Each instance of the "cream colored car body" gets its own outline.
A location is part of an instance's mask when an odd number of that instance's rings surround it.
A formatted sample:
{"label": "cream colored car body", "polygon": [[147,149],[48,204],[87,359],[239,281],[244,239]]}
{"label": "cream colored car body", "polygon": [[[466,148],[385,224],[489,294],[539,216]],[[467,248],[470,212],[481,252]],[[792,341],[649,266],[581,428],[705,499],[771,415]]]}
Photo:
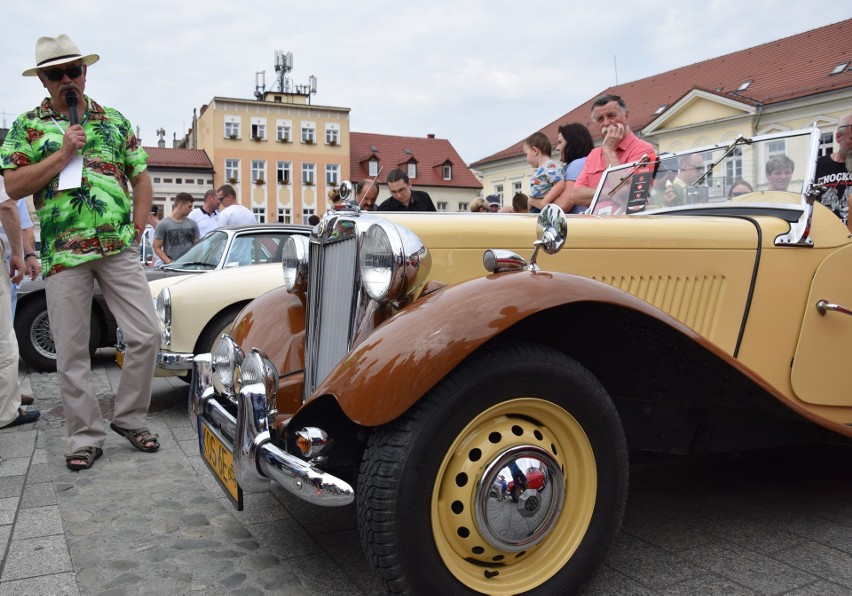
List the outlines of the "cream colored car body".
{"label": "cream colored car body", "polygon": [[[171,294],[172,321],[168,328],[161,322],[161,338],[160,353],[171,354],[193,354],[210,350],[211,346],[198,346],[199,338],[218,315],[233,310],[233,315],[248,302],[283,283],[281,263],[273,263],[220,270],[197,276],[164,279],[148,283],[155,302],[161,290],[168,287]],[[189,374],[189,369],[169,369],[156,366],[154,376],[176,376]],[[166,336],[170,336],[170,342],[165,341]]]}

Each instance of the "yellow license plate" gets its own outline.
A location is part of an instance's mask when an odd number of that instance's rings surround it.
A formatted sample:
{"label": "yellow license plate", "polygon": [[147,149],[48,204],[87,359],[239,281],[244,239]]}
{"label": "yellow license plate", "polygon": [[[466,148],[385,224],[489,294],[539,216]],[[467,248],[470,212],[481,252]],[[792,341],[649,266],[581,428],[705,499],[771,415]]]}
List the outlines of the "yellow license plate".
{"label": "yellow license plate", "polygon": [[118,364],[119,368],[123,368],[123,365],[124,355],[122,351],[116,348],[116,352],[115,356],[117,364]]}
{"label": "yellow license plate", "polygon": [[227,448],[217,432],[206,424],[203,420],[199,418],[199,425],[200,443],[203,459],[214,475],[239,512],[243,510],[242,490],[237,481],[234,464],[233,455]]}

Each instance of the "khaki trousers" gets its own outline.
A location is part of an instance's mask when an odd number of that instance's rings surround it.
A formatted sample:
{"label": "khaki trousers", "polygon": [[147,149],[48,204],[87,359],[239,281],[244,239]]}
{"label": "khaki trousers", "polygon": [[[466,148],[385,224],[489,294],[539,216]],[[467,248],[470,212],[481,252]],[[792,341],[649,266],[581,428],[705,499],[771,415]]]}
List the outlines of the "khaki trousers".
{"label": "khaki trousers", "polygon": [[[8,269],[0,264],[0,428],[9,424],[17,418],[20,405],[20,393],[18,383],[18,363],[19,357],[18,348],[11,317],[11,309],[5,307],[10,301],[11,286]],[[0,241],[0,263],[6,263],[4,248]]]}
{"label": "khaki trousers", "polygon": [[88,351],[93,283],[97,279],[106,302],[122,331],[127,350],[115,399],[113,422],[122,428],[133,429],[144,427],[151,396],[150,392],[159,340],[159,327],[149,289],[138,255],[138,248],[132,247],[121,253],[105,257],[45,277],[48,312],[57,354],[57,366],[67,427],[69,454],[85,446],[102,447],[106,434],[91,377],[91,363]]}

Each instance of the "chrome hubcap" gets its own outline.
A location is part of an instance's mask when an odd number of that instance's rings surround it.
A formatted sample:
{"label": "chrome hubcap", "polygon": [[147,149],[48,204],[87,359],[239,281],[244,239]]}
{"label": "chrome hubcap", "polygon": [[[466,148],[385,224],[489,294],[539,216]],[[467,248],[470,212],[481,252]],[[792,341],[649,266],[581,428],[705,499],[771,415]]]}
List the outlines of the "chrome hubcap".
{"label": "chrome hubcap", "polygon": [[476,521],[480,535],[495,549],[512,552],[521,552],[542,541],[556,522],[565,502],[565,483],[560,465],[546,450],[534,445],[522,445],[508,449],[496,455],[480,480],[475,501]]}

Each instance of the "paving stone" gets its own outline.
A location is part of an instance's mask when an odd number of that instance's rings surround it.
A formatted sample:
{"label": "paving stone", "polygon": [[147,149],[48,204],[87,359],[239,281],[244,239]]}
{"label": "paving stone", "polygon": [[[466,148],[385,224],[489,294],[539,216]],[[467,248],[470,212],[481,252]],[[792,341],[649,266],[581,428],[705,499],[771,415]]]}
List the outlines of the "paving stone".
{"label": "paving stone", "polygon": [[20,540],[45,536],[60,535],[64,536],[63,526],[58,507],[54,505],[37,508],[27,509],[20,509],[18,515],[15,526],[15,531],[13,536],[14,540]]}
{"label": "paving stone", "polygon": [[715,540],[707,544],[684,551],[683,556],[697,564],[750,589],[763,593],[776,593],[805,585],[816,580],[815,576],[800,569],[786,565],[774,559],[727,542]]}
{"label": "paving stone", "polygon": [[3,461],[0,464],[0,478],[4,478],[4,483],[6,477],[12,477],[25,475],[30,467],[30,457],[21,457],[15,458],[1,452],[0,453],[3,457]]}
{"label": "paving stone", "polygon": [[43,483],[41,484],[33,484],[29,485],[24,489],[21,500],[21,508],[26,509],[37,508],[57,504],[56,495],[52,483]]}
{"label": "paving stone", "polygon": [[56,573],[58,574],[43,575],[26,579],[0,582],[0,596],[79,596],[80,593],[73,573]]}
{"label": "paving stone", "polygon": [[660,589],[696,576],[704,572],[703,568],[644,541],[622,533],[617,538],[606,559],[607,565],[642,584],[655,589]]}
{"label": "paving stone", "polygon": [[[775,558],[805,570],[836,584],[844,586],[852,593],[852,552],[843,552],[821,544],[807,543],[780,553],[776,553]],[[848,530],[852,533],[852,527]]]}
{"label": "paving stone", "polygon": [[10,544],[8,557],[0,581],[4,582],[18,579],[72,571],[72,566],[67,544],[64,536],[60,535],[20,540],[13,539]]}
{"label": "paving stone", "polygon": [[[3,477],[0,483],[0,499],[20,496],[23,494],[26,477],[25,475],[19,475],[17,476],[13,476]],[[0,464],[0,471],[2,468],[5,463]]]}
{"label": "paving stone", "polygon": [[13,523],[16,515],[20,497],[9,497],[0,499],[0,525],[7,525]]}

